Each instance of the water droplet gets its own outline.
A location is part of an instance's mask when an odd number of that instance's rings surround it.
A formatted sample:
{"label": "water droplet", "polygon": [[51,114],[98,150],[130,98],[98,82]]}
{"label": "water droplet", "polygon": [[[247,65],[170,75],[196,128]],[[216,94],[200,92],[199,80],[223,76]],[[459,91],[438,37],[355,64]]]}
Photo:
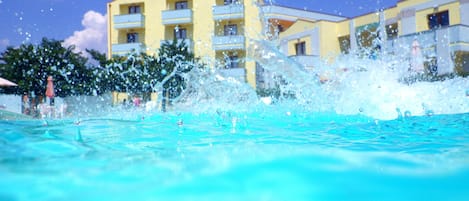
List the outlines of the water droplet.
{"label": "water droplet", "polygon": [[407,117],[411,117],[412,115],[410,111],[406,110],[404,113],[404,116]]}
{"label": "water droplet", "polygon": [[80,128],[77,128],[77,132],[75,136],[75,140],[79,142],[82,142],[83,141]]}

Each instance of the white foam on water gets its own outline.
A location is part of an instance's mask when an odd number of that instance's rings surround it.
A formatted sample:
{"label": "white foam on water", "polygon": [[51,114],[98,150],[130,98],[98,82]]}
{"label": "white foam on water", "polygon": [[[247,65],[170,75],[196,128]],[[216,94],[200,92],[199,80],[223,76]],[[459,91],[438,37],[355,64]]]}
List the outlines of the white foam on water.
{"label": "white foam on water", "polygon": [[[469,84],[469,79],[460,77],[438,81],[419,81],[411,84],[400,81],[406,76],[412,75],[401,69],[407,69],[407,63],[390,60],[385,60],[386,56],[382,55],[381,59],[374,59],[362,58],[353,54],[340,56],[333,64],[319,63],[315,69],[307,70],[299,63],[286,56],[268,42],[251,40],[248,59],[258,62],[266,70],[282,76],[284,83],[278,83],[282,92],[294,94],[293,100],[297,106],[312,112],[324,111],[347,115],[355,115],[360,114],[378,119],[395,119],[403,115],[428,115],[465,113],[469,112],[469,97],[465,94]],[[238,110],[253,110],[252,106],[264,103],[263,98],[256,96],[253,89],[246,84],[233,79],[224,77],[214,71],[204,72],[202,77],[200,71],[191,75],[189,89],[184,98],[179,102],[178,107],[183,105],[193,111]],[[322,77],[328,78],[324,83],[319,82]]]}

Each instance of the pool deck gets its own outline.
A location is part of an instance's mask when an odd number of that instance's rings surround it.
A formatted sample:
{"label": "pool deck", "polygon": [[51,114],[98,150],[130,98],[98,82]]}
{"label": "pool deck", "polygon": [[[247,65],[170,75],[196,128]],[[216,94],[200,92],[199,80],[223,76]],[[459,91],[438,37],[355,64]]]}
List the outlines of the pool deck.
{"label": "pool deck", "polygon": [[9,111],[1,109],[0,110],[0,120],[21,120],[34,119],[30,116],[26,115]]}

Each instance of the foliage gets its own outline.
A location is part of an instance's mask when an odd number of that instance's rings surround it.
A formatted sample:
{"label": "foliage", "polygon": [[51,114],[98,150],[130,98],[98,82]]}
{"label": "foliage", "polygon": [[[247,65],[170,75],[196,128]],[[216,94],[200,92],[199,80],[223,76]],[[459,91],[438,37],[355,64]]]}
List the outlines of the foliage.
{"label": "foliage", "polygon": [[105,66],[107,61],[106,54],[102,53],[99,52],[99,51],[91,49],[86,49],[86,51],[89,55],[90,53],[91,58],[98,62],[99,66],[101,67]]}
{"label": "foliage", "polygon": [[101,83],[102,88],[112,91],[127,92],[136,94],[143,93],[147,93],[161,91],[171,100],[179,96],[186,87],[184,74],[188,72],[195,66],[199,65],[192,52],[190,52],[186,44],[180,41],[174,40],[171,42],[166,42],[161,45],[157,57],[148,55],[144,53],[139,53],[133,52],[125,56],[115,56],[106,62],[104,69],[98,77],[105,82]]}
{"label": "foliage", "polygon": [[161,44],[157,57],[141,53],[133,52],[125,56],[116,56],[110,59],[106,59],[106,55],[95,50],[85,50],[96,61],[94,65],[87,63],[88,59],[79,53],[75,53],[73,46],[63,47],[61,41],[51,40],[44,38],[39,45],[24,44],[17,48],[9,47],[0,56],[0,76],[17,83],[19,87],[8,88],[7,93],[21,94],[33,92],[39,96],[44,96],[46,89],[48,75],[53,76],[56,95],[62,97],[72,95],[90,94],[95,95],[110,91],[126,92],[138,94],[160,91],[172,100],[180,95],[186,87],[186,80],[185,75],[195,66],[200,66],[192,53],[184,42],[175,40]]}
{"label": "foliage", "polygon": [[116,56],[109,60],[107,62],[103,70],[99,76],[103,81],[101,87],[110,91],[114,91],[136,93],[147,93],[156,91],[157,80],[155,79],[160,69],[157,58],[143,53],[138,54],[136,53],[132,53],[124,57]]}
{"label": "foliage", "polygon": [[171,100],[179,96],[186,87],[185,81],[183,75],[185,73],[189,72],[195,65],[199,65],[192,52],[189,51],[187,45],[183,41],[179,41],[175,39],[171,42],[166,42],[162,44],[159,51],[158,56],[160,58],[159,63],[161,67],[161,72],[157,76],[157,80],[163,84],[163,94],[169,93],[167,95]]}
{"label": "foliage", "polygon": [[6,89],[6,93],[20,94],[33,92],[37,95],[43,96],[45,94],[48,76],[52,76],[54,81],[56,96],[64,97],[70,95],[91,93],[89,86],[93,85],[93,79],[92,72],[86,66],[87,59],[79,54],[73,52],[74,48],[73,46],[66,48],[62,46],[61,41],[51,40],[43,38],[40,44],[36,46],[29,44],[24,44],[17,48],[9,47],[1,55],[0,59],[2,62],[0,68],[0,76],[17,83],[18,87]]}

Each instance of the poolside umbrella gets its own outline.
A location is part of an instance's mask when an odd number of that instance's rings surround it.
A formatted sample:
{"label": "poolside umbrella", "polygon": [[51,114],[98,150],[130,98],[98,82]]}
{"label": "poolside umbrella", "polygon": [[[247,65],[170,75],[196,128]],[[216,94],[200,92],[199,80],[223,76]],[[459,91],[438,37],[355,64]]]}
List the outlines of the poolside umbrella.
{"label": "poolside umbrella", "polygon": [[10,81],[6,79],[0,77],[0,86],[4,87],[3,86],[9,87],[7,86],[17,86],[17,84]]}
{"label": "poolside umbrella", "polygon": [[50,98],[50,104],[53,105],[53,99],[55,95],[54,90],[53,80],[52,76],[48,76],[47,81],[46,96]]}
{"label": "poolside umbrella", "polygon": [[411,66],[411,70],[415,72],[423,72],[424,70],[424,65],[423,63],[424,61],[420,46],[419,42],[416,40],[414,40],[412,44],[412,50]]}

